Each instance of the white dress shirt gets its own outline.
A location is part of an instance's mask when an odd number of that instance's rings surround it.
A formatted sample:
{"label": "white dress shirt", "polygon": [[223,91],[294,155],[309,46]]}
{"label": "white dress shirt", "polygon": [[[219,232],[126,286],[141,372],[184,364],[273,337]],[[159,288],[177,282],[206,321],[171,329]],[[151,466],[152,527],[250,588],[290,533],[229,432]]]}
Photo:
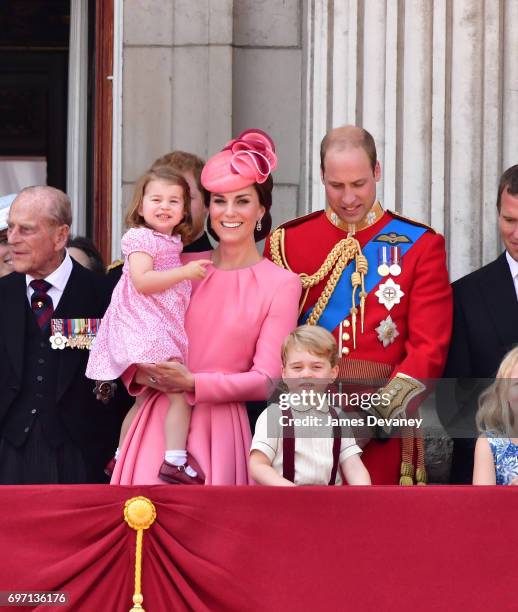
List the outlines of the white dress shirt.
{"label": "white dress shirt", "polygon": [[[56,310],[66,286],[73,268],[72,260],[67,250],[64,259],[60,266],[44,279],[53,286],[47,291],[52,300],[54,309]],[[30,305],[33,292],[34,294],[34,289],[30,286],[30,282],[35,279],[30,275],[26,275],[27,297]]]}
{"label": "white dress shirt", "polygon": [[[310,406],[291,406],[293,418],[313,417],[319,425],[312,427],[294,425],[295,441],[295,454],[294,461],[295,465],[294,484],[299,485],[328,485],[331,475],[333,464],[333,427],[325,425],[327,418],[330,413],[329,408],[326,404],[321,410]],[[262,412],[257,421],[252,443],[251,450],[260,450],[272,463],[272,467],[279,475],[283,476],[283,440],[282,427],[280,418],[283,414],[278,404],[272,404]],[[348,436],[341,439],[339,459],[340,464],[353,455],[362,453],[351,431]],[[341,471],[337,470],[335,485],[342,485]],[[338,416],[344,417],[345,413],[338,411]],[[308,437],[312,435],[319,437]]]}
{"label": "white dress shirt", "polygon": [[510,254],[506,250],[506,257],[510,270],[511,274],[513,278],[516,295],[518,301],[518,262],[512,258]]}

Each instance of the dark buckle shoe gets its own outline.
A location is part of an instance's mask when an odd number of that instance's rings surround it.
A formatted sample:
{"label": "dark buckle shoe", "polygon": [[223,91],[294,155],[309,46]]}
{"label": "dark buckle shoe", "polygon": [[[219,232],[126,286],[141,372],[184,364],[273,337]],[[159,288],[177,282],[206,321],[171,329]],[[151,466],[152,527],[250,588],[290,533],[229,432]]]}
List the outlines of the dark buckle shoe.
{"label": "dark buckle shoe", "polygon": [[[192,485],[194,484],[203,485],[205,481],[205,477],[203,472],[198,464],[189,453],[188,455],[186,464],[179,466],[174,465],[169,463],[164,460],[160,468],[158,477],[170,484],[185,484]],[[197,477],[190,477],[185,471],[186,465],[188,465],[197,472]]]}
{"label": "dark buckle shoe", "polygon": [[106,465],[104,469],[104,473],[109,477],[111,477],[115,468],[116,462],[116,460],[114,456]]}

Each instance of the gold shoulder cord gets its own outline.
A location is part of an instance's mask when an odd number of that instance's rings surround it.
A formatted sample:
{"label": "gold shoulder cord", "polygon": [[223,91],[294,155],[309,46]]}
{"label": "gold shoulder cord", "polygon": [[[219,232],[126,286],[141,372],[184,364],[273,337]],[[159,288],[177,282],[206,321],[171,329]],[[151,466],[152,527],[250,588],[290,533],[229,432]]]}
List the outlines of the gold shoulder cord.
{"label": "gold shoulder cord", "polygon": [[[345,239],[340,240],[329,253],[320,268],[312,276],[305,273],[299,274],[305,292],[298,315],[302,312],[310,288],[318,284],[329,274],[329,278],[307,321],[308,325],[316,325],[326,306],[346,266],[354,257],[356,269],[351,276],[351,282],[353,286],[352,301],[350,312],[352,320],[353,345],[356,349],[356,317],[358,310],[355,305],[355,297],[356,291],[360,286],[360,306],[361,330],[363,334],[364,322],[365,302],[366,296],[364,278],[368,271],[368,263],[366,257],[362,254],[361,247],[358,241],[349,234]],[[284,228],[279,228],[273,232],[270,241],[270,249],[273,262],[277,265],[293,272],[288,263],[284,249],[285,232]]]}

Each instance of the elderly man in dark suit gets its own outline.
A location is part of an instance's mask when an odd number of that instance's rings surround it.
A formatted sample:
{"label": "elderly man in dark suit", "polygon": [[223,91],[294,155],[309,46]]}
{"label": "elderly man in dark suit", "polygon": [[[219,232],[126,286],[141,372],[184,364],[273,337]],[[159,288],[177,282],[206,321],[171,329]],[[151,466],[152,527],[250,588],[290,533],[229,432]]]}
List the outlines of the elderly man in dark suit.
{"label": "elderly man in dark suit", "polygon": [[53,350],[49,341],[52,317],[70,320],[101,318],[106,308],[109,294],[105,279],[87,270],[72,260],[65,249],[72,219],[70,201],[67,195],[56,189],[44,186],[27,188],[21,191],[11,206],[8,222],[8,238],[14,272],[0,279],[0,449],[0,484],[75,483],[104,482],[103,469],[116,443],[123,410],[128,406],[124,392],[105,406],[92,391],[92,382],[84,377],[88,354],[87,350],[75,349]]}
{"label": "elderly man in dark suit", "polygon": [[497,201],[499,231],[506,250],[495,261],[453,283],[454,301],[454,321],[452,338],[444,376],[457,379],[455,392],[457,411],[452,410],[452,402],[445,402],[446,395],[442,396],[438,407],[444,424],[449,432],[455,437],[452,466],[451,481],[457,484],[467,484],[472,482],[474,445],[476,435],[474,419],[481,390],[487,386],[489,378],[494,376],[504,355],[518,343],[518,165],[514,165],[504,172],[499,183]]}

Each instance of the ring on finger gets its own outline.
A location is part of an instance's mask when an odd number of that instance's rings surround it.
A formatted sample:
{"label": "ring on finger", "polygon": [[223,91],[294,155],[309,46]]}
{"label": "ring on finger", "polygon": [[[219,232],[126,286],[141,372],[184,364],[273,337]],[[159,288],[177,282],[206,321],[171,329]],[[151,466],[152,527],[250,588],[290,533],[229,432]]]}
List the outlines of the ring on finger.
{"label": "ring on finger", "polygon": [[151,382],[153,384],[157,383],[157,379],[152,376],[149,376],[149,382]]}

